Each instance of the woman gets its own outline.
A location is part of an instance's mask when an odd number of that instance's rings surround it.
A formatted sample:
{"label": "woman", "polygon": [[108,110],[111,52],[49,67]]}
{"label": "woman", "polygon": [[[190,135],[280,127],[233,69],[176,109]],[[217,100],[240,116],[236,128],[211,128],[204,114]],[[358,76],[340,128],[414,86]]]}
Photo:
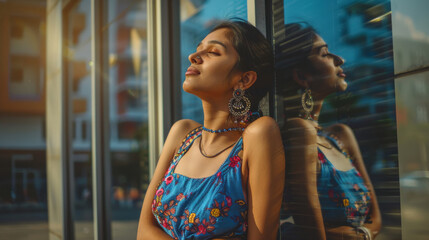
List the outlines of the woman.
{"label": "woman", "polygon": [[258,104],[262,97],[266,95],[272,84],[273,60],[270,44],[256,28],[243,21],[220,22],[199,44],[195,53],[189,55],[190,66],[187,70],[183,88],[186,92],[194,94],[201,99],[204,113],[204,126],[191,120],[182,120],[175,123],[170,130],[153,177],[147,191],[142,208],[137,239],[275,239],[283,189],[283,182],[277,180],[284,179],[284,156],[280,132],[274,120],[269,117],[258,117]]}
{"label": "woman", "polygon": [[285,26],[285,37],[279,46],[280,56],[278,63],[281,69],[280,75],[283,81],[280,88],[284,97],[284,106],[286,119],[284,128],[286,149],[286,207],[293,217],[294,224],[286,223],[282,225],[282,238],[289,239],[374,239],[381,227],[381,221],[379,209],[374,190],[367,172],[356,140],[352,130],[344,124],[336,124],[323,129],[317,122],[325,97],[338,91],[345,91],[347,87],[346,76],[341,67],[345,60],[329,52],[327,44],[310,26],[296,23]]}

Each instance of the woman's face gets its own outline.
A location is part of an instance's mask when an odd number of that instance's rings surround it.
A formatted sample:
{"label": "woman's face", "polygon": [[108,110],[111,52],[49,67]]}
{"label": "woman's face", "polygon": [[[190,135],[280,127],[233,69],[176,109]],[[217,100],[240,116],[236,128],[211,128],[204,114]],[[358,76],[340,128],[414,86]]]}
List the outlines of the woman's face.
{"label": "woman's face", "polygon": [[233,87],[236,82],[241,79],[241,73],[234,68],[239,58],[238,54],[226,34],[230,34],[230,29],[223,28],[215,31],[207,35],[198,46],[196,52],[188,56],[188,58],[191,64],[185,73],[186,77],[182,87],[186,92],[191,93],[200,97],[213,96],[218,96],[227,95],[230,97],[233,90]]}
{"label": "woman's face", "polygon": [[347,87],[347,83],[345,80],[346,75],[344,74],[342,69],[340,66],[344,63],[343,59],[336,55],[329,53],[327,44],[320,36],[316,35],[313,45],[312,52],[308,58],[310,62],[309,70],[306,75],[308,86],[314,94],[320,95],[323,97],[337,91],[345,91]]}

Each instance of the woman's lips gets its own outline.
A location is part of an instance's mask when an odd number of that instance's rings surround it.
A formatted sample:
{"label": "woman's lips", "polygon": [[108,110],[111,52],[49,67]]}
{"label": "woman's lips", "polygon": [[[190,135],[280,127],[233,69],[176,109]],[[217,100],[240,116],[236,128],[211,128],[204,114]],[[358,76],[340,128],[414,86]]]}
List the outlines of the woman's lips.
{"label": "woman's lips", "polygon": [[200,74],[200,71],[193,67],[189,67],[186,72],[185,75],[196,75]]}
{"label": "woman's lips", "polygon": [[340,73],[336,74],[340,77],[345,78],[346,76],[347,75],[342,72],[338,72]]}

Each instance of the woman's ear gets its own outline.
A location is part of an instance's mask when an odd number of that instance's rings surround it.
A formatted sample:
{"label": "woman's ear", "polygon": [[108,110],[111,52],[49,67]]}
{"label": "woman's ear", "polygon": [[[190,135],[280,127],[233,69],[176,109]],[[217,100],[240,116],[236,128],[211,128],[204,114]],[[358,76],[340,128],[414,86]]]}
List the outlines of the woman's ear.
{"label": "woman's ear", "polygon": [[238,81],[237,86],[244,90],[250,88],[256,81],[257,77],[257,73],[254,71],[248,71],[243,73],[241,78],[239,82]]}
{"label": "woman's ear", "polygon": [[308,88],[309,86],[305,76],[304,76],[303,72],[297,69],[293,69],[292,74],[293,76],[293,80],[299,85],[305,88]]}

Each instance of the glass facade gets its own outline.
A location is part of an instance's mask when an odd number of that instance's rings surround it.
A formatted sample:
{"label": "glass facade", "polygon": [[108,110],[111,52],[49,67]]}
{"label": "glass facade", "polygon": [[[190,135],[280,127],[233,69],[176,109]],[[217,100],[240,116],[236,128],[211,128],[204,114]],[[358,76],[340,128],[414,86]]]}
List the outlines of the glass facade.
{"label": "glass facade", "polygon": [[0,8],[0,146],[0,234],[2,238],[13,239],[25,239],[33,235],[43,239],[48,239],[47,181],[46,164],[46,131],[45,108],[46,90],[45,82],[46,40],[45,36],[46,20],[46,3],[42,1],[0,1]]}
{"label": "glass facade", "polygon": [[107,38],[102,40],[108,45],[108,53],[106,58],[108,68],[104,71],[107,77],[109,91],[107,96],[109,117],[108,127],[110,136],[109,145],[109,151],[111,175],[111,193],[112,239],[135,239],[142,200],[149,181],[148,156],[148,90],[147,47],[147,13],[145,0],[136,1],[132,0],[126,0],[108,1],[107,22],[104,26],[107,32]]}
{"label": "glass facade", "polygon": [[406,2],[396,0],[392,2],[392,23],[395,66],[395,81],[398,151],[401,203],[401,226],[403,239],[426,239],[429,232],[422,223],[428,221],[428,212],[425,204],[428,198],[429,180],[429,140],[427,136],[429,125],[429,102],[427,97],[429,88],[429,61],[428,57],[429,49],[429,32],[427,26],[429,18],[423,9],[427,9],[429,5],[428,1],[416,0]]}
{"label": "glass facade", "polygon": [[[346,62],[341,67],[346,75],[347,90],[330,95],[325,99],[318,123],[323,127],[328,127],[337,123],[344,123],[353,130],[359,146],[366,169],[373,184],[382,216],[383,226],[377,239],[400,239],[401,233],[400,204],[396,123],[393,52],[392,38],[391,3],[385,0],[372,1],[358,0],[346,0],[325,2],[321,1],[292,1],[284,0],[284,24],[303,23],[313,27],[329,46],[329,51],[343,58]],[[280,99],[278,109],[287,108],[288,95],[279,91],[280,98],[285,98],[283,107]],[[285,67],[280,63],[277,79],[278,84],[285,79],[280,70]],[[284,49],[280,47],[277,53],[280,62],[289,61],[282,57]],[[278,122],[285,122],[281,117]]]}
{"label": "glass facade", "polygon": [[[247,1],[243,0],[236,1],[220,0],[196,1],[186,0],[180,2],[180,38],[181,44],[180,48],[181,52],[181,79],[183,84],[185,77],[185,73],[190,64],[188,57],[191,53],[195,52],[198,44],[208,33],[211,28],[216,25],[219,21],[234,18],[247,19]],[[203,122],[203,118],[201,101],[195,96],[185,92],[182,90],[182,118],[194,120],[201,123]]]}
{"label": "glass facade", "polygon": [[[188,57],[211,28],[219,21],[236,17],[243,19],[265,19],[263,31],[275,46],[280,46],[285,25],[295,22],[305,22],[313,26],[329,46],[329,50],[345,59],[344,70],[347,76],[348,87],[345,92],[335,93],[326,99],[319,121],[323,127],[342,122],[354,131],[366,167],[378,198],[383,224],[377,239],[424,239],[429,233],[424,224],[429,220],[425,205],[429,197],[429,141],[427,137],[429,118],[427,92],[429,88],[429,33],[426,26],[429,22],[426,12],[429,6],[426,0],[372,0],[302,1],[292,0],[252,1],[182,0],[177,2],[149,0],[2,0],[0,6],[0,143],[0,236],[10,239],[135,239],[141,206],[151,175],[152,156],[159,156],[158,147],[151,148],[151,133],[164,133],[149,127],[168,129],[178,117],[203,122],[201,101],[181,88],[189,62]],[[277,59],[276,88],[272,91],[269,108],[281,127],[285,124],[283,94],[280,90],[282,59],[281,48],[274,48]],[[161,98],[177,99],[163,103],[175,105],[171,113],[164,111],[166,121],[150,125],[163,109],[148,107]],[[156,71],[165,73],[168,92],[157,89],[150,85],[162,81]],[[93,198],[104,188],[102,204]],[[168,41],[158,39],[166,32],[173,38]],[[264,3],[267,11],[254,8]],[[160,49],[169,49],[159,57]],[[284,211],[282,217],[289,218],[288,212]],[[167,92],[173,96],[162,97]],[[168,109],[172,107],[153,104]],[[179,16],[177,23],[172,16]]]}
{"label": "glass facade", "polygon": [[78,239],[93,239],[93,203],[92,198],[93,194],[92,181],[92,155],[91,132],[92,121],[91,110],[91,49],[91,14],[90,1],[73,1],[67,5],[63,14],[63,28],[64,50],[63,54],[64,64],[64,83],[66,86],[66,127],[68,131],[66,143],[69,147],[68,154],[68,168],[71,178],[70,184],[72,204],[72,211],[74,230],[74,236]]}

